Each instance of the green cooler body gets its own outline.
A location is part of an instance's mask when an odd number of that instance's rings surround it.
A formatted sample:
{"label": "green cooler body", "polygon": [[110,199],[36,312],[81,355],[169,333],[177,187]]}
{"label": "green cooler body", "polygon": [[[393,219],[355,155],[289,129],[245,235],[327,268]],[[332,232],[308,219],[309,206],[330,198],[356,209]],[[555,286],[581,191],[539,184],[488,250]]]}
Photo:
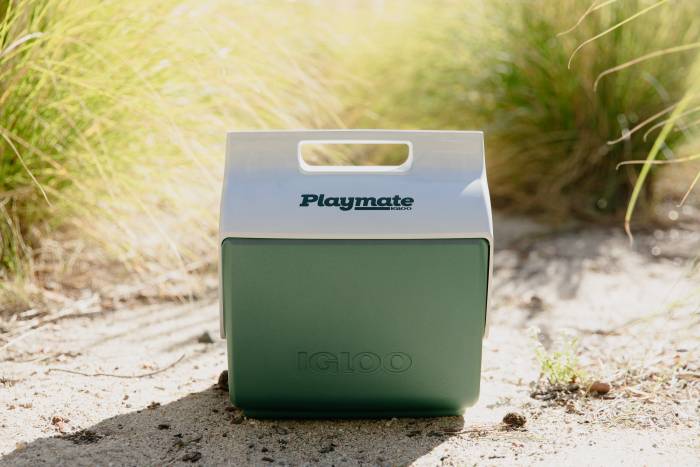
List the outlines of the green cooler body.
{"label": "green cooler body", "polygon": [[[233,132],[228,135],[226,172],[222,197],[220,235],[220,290],[222,335],[227,339],[230,400],[250,417],[332,418],[456,415],[477,401],[479,395],[482,341],[485,335],[492,252],[492,224],[484,166],[483,137],[480,132],[335,130],[325,131]],[[304,144],[399,144],[408,147],[407,161],[398,166],[308,166],[301,154]]]}

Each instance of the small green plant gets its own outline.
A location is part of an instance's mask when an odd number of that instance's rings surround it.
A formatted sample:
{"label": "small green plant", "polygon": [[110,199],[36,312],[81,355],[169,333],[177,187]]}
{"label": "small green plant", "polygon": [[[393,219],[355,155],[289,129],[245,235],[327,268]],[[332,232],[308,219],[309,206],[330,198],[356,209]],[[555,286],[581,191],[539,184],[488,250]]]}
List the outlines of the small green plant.
{"label": "small green plant", "polygon": [[550,385],[559,386],[582,382],[585,378],[584,372],[581,368],[578,359],[578,340],[572,336],[561,336],[555,340],[549,350],[544,347],[539,341],[535,340],[535,356],[540,365],[540,378],[544,378]]}

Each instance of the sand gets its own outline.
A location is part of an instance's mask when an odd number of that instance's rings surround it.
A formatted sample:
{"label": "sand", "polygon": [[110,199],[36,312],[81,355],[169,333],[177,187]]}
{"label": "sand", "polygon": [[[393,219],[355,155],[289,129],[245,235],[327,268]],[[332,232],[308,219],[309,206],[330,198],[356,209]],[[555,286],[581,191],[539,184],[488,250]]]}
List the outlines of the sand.
{"label": "sand", "polygon": [[[640,233],[633,248],[618,229],[572,230],[556,233],[527,222],[499,220],[490,334],[484,345],[481,400],[462,417],[339,421],[248,420],[228,404],[227,394],[215,385],[225,365],[225,343],[218,338],[218,308],[214,297],[193,303],[124,308],[87,318],[64,319],[45,326],[0,352],[0,465],[165,465],[178,464],[223,465],[700,465],[700,323],[698,282],[689,268],[700,243],[696,229]],[[578,339],[578,354],[587,379],[611,383],[612,390],[604,397],[587,395],[583,387],[574,393],[554,393],[531,397],[541,372],[535,354],[535,329],[543,346],[553,348],[561,336]],[[509,429],[501,421],[508,412],[521,413],[527,421],[521,429]],[[136,378],[79,375],[61,370],[129,376],[158,373]]]}

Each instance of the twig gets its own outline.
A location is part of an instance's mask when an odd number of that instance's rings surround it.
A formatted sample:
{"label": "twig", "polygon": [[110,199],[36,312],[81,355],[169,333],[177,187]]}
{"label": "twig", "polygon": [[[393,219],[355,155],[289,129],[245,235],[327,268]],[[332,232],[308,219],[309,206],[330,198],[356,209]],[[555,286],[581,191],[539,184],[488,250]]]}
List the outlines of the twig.
{"label": "twig", "polygon": [[79,375],[89,377],[110,377],[126,379],[130,379],[141,378],[155,375],[165,371],[173,367],[185,358],[185,354],[182,354],[179,358],[170,364],[164,367],[154,371],[138,375],[125,375],[97,372],[99,373],[87,373],[74,370],[58,368],[49,368],[47,372],[61,372]]}
{"label": "twig", "polygon": [[[18,334],[0,347],[0,351],[3,351],[37,331],[48,324],[55,323],[64,319],[80,318],[97,315],[103,312],[103,310],[99,309],[95,311],[83,312],[73,312],[76,308],[75,304],[74,304],[46,318],[24,328],[20,330]],[[82,308],[92,305],[97,304],[97,300],[91,300],[97,296],[93,295],[90,302],[85,303]],[[78,306],[78,310],[82,307]]]}
{"label": "twig", "polygon": [[[49,314],[45,319],[40,319],[36,322],[18,330],[14,336],[10,336],[10,340],[0,346],[0,351],[5,350],[18,342],[35,333],[38,329],[50,324],[66,319],[80,318],[98,315],[104,313],[106,310],[99,306],[100,299],[100,294],[94,294],[86,299],[78,300],[58,312]],[[142,284],[128,287],[120,293],[117,288],[116,293],[107,294],[107,298],[116,300],[135,295],[150,287],[156,286],[175,278],[183,272],[188,273],[199,269],[208,264],[207,259],[193,262],[187,265],[181,270],[172,271],[161,275],[157,277],[152,281],[144,285]],[[84,310],[96,305],[98,306],[97,310],[86,312],[80,312],[80,310]]]}
{"label": "twig", "polygon": [[10,347],[16,343],[22,340],[35,332],[39,329],[41,325],[32,326],[25,332],[20,333],[18,336],[4,344],[0,348],[0,352]]}

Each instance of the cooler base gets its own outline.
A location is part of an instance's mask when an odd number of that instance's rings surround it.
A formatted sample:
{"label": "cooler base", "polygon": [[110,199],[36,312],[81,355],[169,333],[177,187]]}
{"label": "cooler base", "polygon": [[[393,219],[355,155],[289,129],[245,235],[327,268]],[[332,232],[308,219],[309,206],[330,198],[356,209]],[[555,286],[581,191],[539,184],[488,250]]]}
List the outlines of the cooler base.
{"label": "cooler base", "polygon": [[478,401],[490,247],[485,239],[364,240],[317,240],[226,238],[222,244],[222,267],[224,322],[227,339],[230,400],[252,418],[356,418],[456,416]]}
{"label": "cooler base", "polygon": [[449,416],[462,416],[466,409],[462,409],[458,411],[447,410],[443,411],[436,411],[432,410],[428,411],[388,411],[384,412],[378,411],[290,411],[266,410],[243,410],[244,415],[250,418],[263,419],[379,419],[402,418],[427,418]]}

